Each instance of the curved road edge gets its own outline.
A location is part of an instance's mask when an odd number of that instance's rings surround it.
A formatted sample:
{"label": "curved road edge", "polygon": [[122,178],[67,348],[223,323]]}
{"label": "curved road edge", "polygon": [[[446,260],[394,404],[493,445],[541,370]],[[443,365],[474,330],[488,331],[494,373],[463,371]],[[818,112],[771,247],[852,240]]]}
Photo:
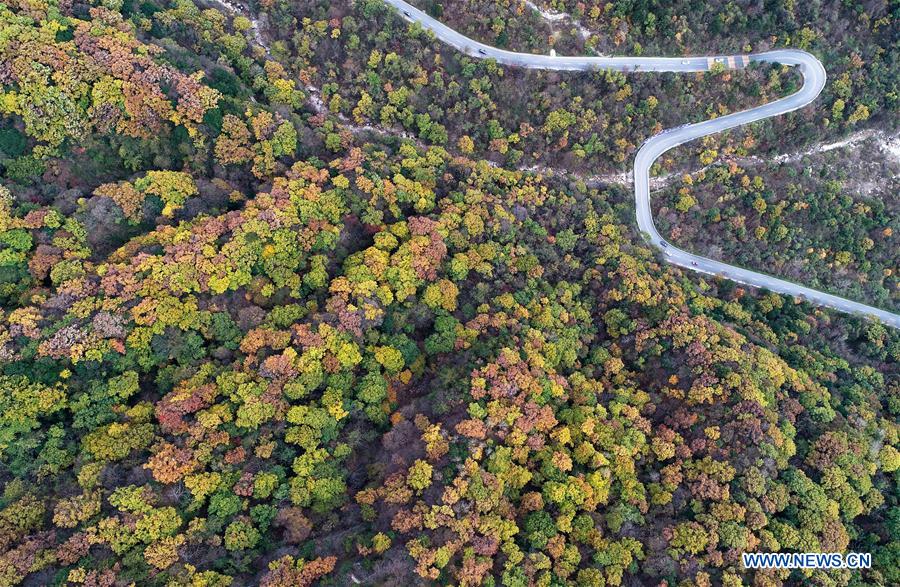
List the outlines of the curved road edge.
{"label": "curved road edge", "polygon": [[703,72],[717,66],[739,69],[751,62],[775,63],[800,68],[804,84],[797,92],[764,105],[701,122],[665,130],[647,140],[638,151],[634,165],[635,201],[638,227],[669,263],[691,270],[723,277],[739,283],[803,299],[811,303],[877,320],[900,330],[900,315],[781,279],[690,253],[667,243],[655,228],[650,204],[649,175],[651,166],[664,152],[692,140],[802,108],[815,100],[824,87],[827,77],[825,69],[818,59],[805,51],[785,49],[750,55],[685,57],[617,57],[557,56],[512,52],[487,45],[465,36],[402,0],[382,0],[395,8],[406,20],[432,32],[439,40],[472,57],[480,59],[492,59],[504,65],[537,69],[573,71],[587,71],[605,69],[635,72]]}

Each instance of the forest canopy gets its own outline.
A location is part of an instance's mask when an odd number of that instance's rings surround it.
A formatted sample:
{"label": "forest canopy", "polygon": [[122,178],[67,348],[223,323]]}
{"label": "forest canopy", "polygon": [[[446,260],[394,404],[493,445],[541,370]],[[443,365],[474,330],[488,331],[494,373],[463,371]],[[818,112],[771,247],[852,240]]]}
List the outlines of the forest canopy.
{"label": "forest canopy", "polygon": [[[299,586],[310,585],[896,585],[900,578],[900,332],[870,321],[667,265],[637,234],[630,187],[587,176],[624,169],[643,140],[664,128],[745,108],[793,91],[797,76],[774,66],[690,76],[515,71],[443,48],[380,1],[265,0],[245,6],[189,0],[4,1],[0,16],[0,585]],[[462,31],[505,46],[549,47],[549,39],[585,50],[605,51],[601,38],[631,51],[636,43],[673,54],[700,41],[776,46],[798,39],[816,52],[832,37],[846,44],[824,56],[842,117],[806,110],[704,143],[711,168],[659,194],[689,238],[702,198],[728,197],[720,222],[743,216],[746,230],[806,242],[791,214],[827,215],[815,200],[842,201],[840,178],[793,177],[783,169],[748,172],[713,159],[795,147],[811,136],[886,125],[896,112],[896,41],[888,33],[898,14],[882,2],[814,2],[741,12],[728,2],[545,3],[541,7],[568,10],[597,36],[554,34],[524,2],[419,3]],[[831,213],[859,275],[883,275],[865,291],[896,288],[896,255],[862,240],[891,222],[886,208],[854,216],[849,205]],[[741,552],[871,552],[873,568],[863,571],[755,571],[742,568]],[[661,163],[672,169],[692,157],[681,153]],[[695,26],[681,16],[688,8],[703,16]],[[831,14],[855,14],[844,28]]]}

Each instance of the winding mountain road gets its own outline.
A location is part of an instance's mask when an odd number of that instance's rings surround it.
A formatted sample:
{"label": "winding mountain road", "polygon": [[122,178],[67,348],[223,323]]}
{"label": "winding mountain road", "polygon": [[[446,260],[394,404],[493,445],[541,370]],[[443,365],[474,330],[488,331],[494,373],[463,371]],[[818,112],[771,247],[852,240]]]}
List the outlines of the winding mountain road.
{"label": "winding mountain road", "polygon": [[826,71],[817,57],[800,50],[786,49],[748,55],[723,55],[696,57],[610,57],[541,55],[508,51],[483,44],[459,33],[402,0],[383,0],[399,11],[404,18],[430,31],[441,41],[474,58],[492,59],[501,64],[535,69],[581,71],[606,69],[628,72],[705,72],[717,66],[729,69],[740,69],[752,62],[776,63],[800,68],[804,83],[800,90],[788,96],[757,107],[697,123],[665,130],[647,140],[635,156],[634,176],[637,223],[652,245],[660,250],[667,262],[695,271],[720,276],[744,284],[804,299],[811,303],[875,319],[895,328],[900,328],[900,315],[774,277],[690,253],[674,246],[663,239],[654,225],[650,201],[649,176],[650,167],[664,152],[691,140],[799,109],[814,101],[826,84]]}

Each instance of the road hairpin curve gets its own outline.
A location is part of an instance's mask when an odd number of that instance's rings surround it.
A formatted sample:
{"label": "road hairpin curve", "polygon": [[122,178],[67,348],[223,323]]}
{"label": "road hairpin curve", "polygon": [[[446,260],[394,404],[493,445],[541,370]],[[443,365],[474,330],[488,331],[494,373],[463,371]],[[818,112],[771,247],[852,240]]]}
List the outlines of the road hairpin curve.
{"label": "road hairpin curve", "polygon": [[667,262],[694,271],[720,276],[739,283],[803,299],[811,303],[878,320],[895,328],[900,328],[900,315],[771,276],[690,253],[667,243],[655,228],[650,203],[649,176],[650,167],[664,152],[692,140],[802,108],[814,101],[825,86],[827,75],[822,63],[814,56],[802,50],[785,49],[747,55],[727,55],[684,57],[616,57],[542,55],[509,51],[486,45],[463,35],[402,0],[383,0],[399,11],[406,20],[417,23],[434,34],[439,40],[476,59],[492,59],[503,65],[536,69],[567,71],[613,70],[625,72],[705,72],[717,67],[740,70],[752,62],[775,63],[799,68],[803,78],[803,85],[796,93],[763,105],[701,122],[665,130],[645,141],[637,153],[634,164],[634,188],[637,222],[640,230],[654,247],[658,248]]}

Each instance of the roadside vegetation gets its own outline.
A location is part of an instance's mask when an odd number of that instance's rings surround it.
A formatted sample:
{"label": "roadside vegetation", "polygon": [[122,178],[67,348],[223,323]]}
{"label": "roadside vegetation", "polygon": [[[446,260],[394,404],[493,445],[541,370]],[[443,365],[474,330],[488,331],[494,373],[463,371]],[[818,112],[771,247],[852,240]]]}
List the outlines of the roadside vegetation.
{"label": "roadside vegetation", "polygon": [[900,202],[896,180],[900,163],[873,137],[861,144],[803,156],[797,160],[780,163],[734,159],[682,177],[663,192],[654,194],[656,224],[679,246],[712,257],[787,278],[803,284],[895,311],[900,310],[900,284],[897,273],[900,268]]}

